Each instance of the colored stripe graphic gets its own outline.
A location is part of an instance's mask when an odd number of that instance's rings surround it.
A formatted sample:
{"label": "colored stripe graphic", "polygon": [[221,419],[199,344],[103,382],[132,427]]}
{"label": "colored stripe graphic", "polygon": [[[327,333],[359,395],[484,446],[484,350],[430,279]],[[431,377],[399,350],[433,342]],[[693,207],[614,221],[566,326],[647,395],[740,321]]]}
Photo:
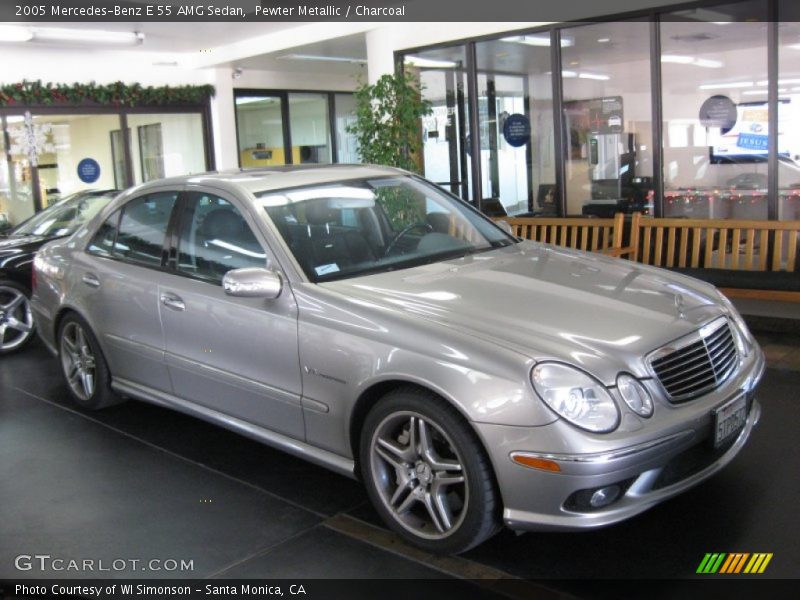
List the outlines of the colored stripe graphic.
{"label": "colored stripe graphic", "polygon": [[767,566],[773,557],[773,553],[757,553],[752,556],[750,561],[745,568],[744,573],[759,574],[764,572]]}
{"label": "colored stripe graphic", "polygon": [[697,569],[696,573],[701,574],[738,574],[742,573],[749,574],[762,574],[773,557],[773,553],[706,553],[703,559]]}
{"label": "colored stripe graphic", "polygon": [[716,573],[726,556],[726,553],[707,553],[696,572],[704,574],[712,574]]}
{"label": "colored stripe graphic", "polygon": [[737,573],[740,571],[750,553],[731,553],[723,565],[719,572],[723,574],[730,574]]}

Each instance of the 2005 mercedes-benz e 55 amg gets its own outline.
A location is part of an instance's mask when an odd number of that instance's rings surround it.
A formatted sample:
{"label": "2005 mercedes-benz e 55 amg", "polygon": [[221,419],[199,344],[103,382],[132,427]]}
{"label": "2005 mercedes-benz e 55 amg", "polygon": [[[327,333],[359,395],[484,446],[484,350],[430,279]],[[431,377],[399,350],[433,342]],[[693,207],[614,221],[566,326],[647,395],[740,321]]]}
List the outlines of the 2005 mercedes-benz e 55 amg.
{"label": "2005 mercedes-benz e 55 amg", "polygon": [[764,368],[763,355],[736,310],[711,285],[628,261],[518,240],[466,204],[419,177],[393,169],[365,166],[331,166],[208,174],[152,182],[126,192],[71,237],[48,246],[36,257],[36,285],[32,303],[40,335],[58,356],[72,397],[82,407],[101,408],[127,397],[156,403],[206,419],[363,481],[374,505],[388,525],[414,544],[436,552],[461,552],[487,539],[502,523],[514,529],[583,529],[624,520],[700,482],[730,462],[744,445],[761,412],[753,393]]}

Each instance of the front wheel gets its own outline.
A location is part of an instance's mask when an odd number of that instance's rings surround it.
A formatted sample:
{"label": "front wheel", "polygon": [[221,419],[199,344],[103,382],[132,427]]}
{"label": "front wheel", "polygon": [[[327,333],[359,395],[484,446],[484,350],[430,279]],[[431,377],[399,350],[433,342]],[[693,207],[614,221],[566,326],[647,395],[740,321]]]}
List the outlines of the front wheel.
{"label": "front wheel", "polygon": [[22,348],[31,341],[36,331],[29,299],[29,292],[20,285],[10,281],[0,281],[0,355],[9,354]]}
{"label": "front wheel", "polygon": [[413,544],[426,550],[439,553],[461,553],[484,541],[499,529],[500,504],[491,467],[480,442],[460,414],[438,396],[415,388],[407,388],[388,393],[369,413],[362,431],[360,453],[362,476],[371,500],[385,522],[394,530]]}

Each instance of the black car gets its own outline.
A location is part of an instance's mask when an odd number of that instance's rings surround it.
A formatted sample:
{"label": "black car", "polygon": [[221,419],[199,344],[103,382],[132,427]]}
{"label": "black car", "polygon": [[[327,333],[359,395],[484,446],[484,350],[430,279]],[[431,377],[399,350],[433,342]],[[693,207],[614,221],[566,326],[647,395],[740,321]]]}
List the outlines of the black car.
{"label": "black car", "polygon": [[85,190],[69,196],[32,217],[0,237],[0,355],[7,354],[23,347],[33,336],[35,327],[29,303],[33,261],[36,251],[43,245],[52,240],[70,235],[81,225],[97,213],[118,194],[120,190]]}

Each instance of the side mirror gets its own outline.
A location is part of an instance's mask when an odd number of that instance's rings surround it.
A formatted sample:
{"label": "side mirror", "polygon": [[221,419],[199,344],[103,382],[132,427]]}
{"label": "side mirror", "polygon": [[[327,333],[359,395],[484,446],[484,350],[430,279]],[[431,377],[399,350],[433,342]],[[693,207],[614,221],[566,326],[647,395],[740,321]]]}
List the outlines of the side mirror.
{"label": "side mirror", "polygon": [[514,236],[513,228],[511,226],[507,221],[503,220],[494,221],[496,225],[509,235]]}
{"label": "side mirror", "polygon": [[282,277],[277,273],[266,268],[254,267],[252,268],[242,268],[229,271],[224,276],[222,282],[223,289],[226,294],[235,297],[258,298],[273,299],[278,297],[282,290]]}

